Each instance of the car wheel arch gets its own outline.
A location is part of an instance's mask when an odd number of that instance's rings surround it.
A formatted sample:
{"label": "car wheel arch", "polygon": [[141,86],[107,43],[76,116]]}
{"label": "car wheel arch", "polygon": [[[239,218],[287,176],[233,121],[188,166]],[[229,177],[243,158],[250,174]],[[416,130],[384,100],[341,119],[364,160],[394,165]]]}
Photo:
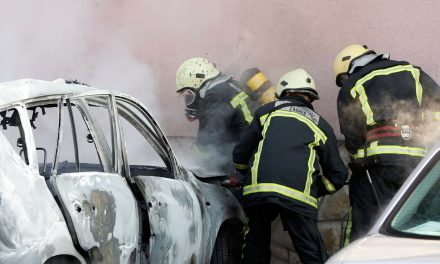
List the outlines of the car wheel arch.
{"label": "car wheel arch", "polygon": [[59,255],[53,256],[48,259],[43,263],[46,264],[56,264],[60,263],[71,264],[80,264],[84,263],[82,262],[77,258],[75,256],[62,254],[63,255]]}
{"label": "car wheel arch", "polygon": [[211,264],[236,263],[241,263],[241,251],[243,243],[244,235],[244,224],[238,219],[228,219],[222,223],[217,232],[215,243],[213,246],[211,254]]}

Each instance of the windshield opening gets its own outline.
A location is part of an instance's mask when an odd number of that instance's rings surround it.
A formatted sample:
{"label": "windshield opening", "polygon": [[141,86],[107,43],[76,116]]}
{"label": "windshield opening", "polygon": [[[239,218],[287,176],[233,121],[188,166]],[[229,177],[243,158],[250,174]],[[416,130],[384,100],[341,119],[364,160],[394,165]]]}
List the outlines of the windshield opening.
{"label": "windshield opening", "polygon": [[409,193],[406,197],[406,199],[397,210],[390,222],[389,227],[390,232],[400,236],[431,238],[440,238],[440,168],[439,153],[431,160],[432,165],[428,167],[418,184],[414,183],[416,185]]}

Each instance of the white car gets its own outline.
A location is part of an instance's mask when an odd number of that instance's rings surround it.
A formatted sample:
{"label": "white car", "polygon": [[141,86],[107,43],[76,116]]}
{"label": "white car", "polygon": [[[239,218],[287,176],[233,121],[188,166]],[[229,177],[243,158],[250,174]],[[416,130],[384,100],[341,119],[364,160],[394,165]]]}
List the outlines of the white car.
{"label": "white car", "polygon": [[331,257],[326,263],[331,264],[361,264],[398,263],[440,263],[440,145],[437,145],[421,162],[409,177],[379,218],[375,225],[366,236],[355,241]]}
{"label": "white car", "polygon": [[61,79],[50,82],[38,80],[26,79],[0,84],[0,156],[0,263],[71,263],[232,263],[240,257],[241,230],[245,221],[245,215],[239,203],[230,191],[220,186],[202,181],[191,172],[179,165],[166,139],[156,122],[141,102],[127,95],[106,90],[100,90],[75,82],[67,82]]}

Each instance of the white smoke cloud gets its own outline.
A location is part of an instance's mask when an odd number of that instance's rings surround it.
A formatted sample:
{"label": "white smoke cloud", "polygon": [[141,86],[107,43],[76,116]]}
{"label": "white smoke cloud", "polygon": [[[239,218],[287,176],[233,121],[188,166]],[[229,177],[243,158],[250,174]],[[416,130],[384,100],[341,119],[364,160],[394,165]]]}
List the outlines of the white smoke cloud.
{"label": "white smoke cloud", "polygon": [[43,1],[17,0],[2,4],[0,16],[0,32],[3,41],[0,42],[2,53],[2,58],[0,62],[0,77],[2,81],[20,78],[30,78],[53,79],[72,72],[79,64],[83,69],[86,64],[82,63],[82,58],[87,57],[91,45],[90,40],[91,32],[83,29],[92,22],[91,15],[92,5],[86,1]]}
{"label": "white smoke cloud", "polygon": [[[408,125],[411,132],[411,142],[409,143],[419,146],[425,146],[429,149],[440,140],[440,133],[438,123],[435,119],[432,111],[428,109],[422,113],[421,111],[408,101],[395,99],[389,96],[386,96],[381,99],[380,105],[383,106],[382,112],[386,113],[387,120],[382,120],[387,122],[389,125],[394,124],[399,126],[404,125]],[[352,105],[344,106],[340,111],[346,114],[346,123],[355,126],[359,117],[356,113],[364,114],[359,112],[360,104],[359,106],[358,102]],[[375,121],[381,120],[380,115],[377,113],[374,117]],[[360,129],[357,126],[356,129]]]}
{"label": "white smoke cloud", "polygon": [[137,95],[139,99],[156,104],[151,92],[147,97],[146,93],[147,89],[153,89],[155,83],[152,72],[148,65],[136,58],[130,39],[124,37],[124,27],[112,29],[102,19],[101,1],[82,0],[72,1],[65,0],[57,1],[45,0],[39,1],[19,0],[3,2],[0,14],[0,48],[2,52],[0,62],[0,81],[7,81],[15,79],[30,78],[49,80],[60,78],[75,79],[103,89],[111,89]]}
{"label": "white smoke cloud", "polygon": [[18,0],[2,3],[0,11],[0,48],[1,52],[0,61],[0,81],[7,81],[25,78],[52,80],[59,78],[74,79],[102,89],[108,89],[129,94],[142,101],[155,114],[160,113],[156,93],[156,82],[152,70],[148,64],[137,58],[134,46],[134,40],[127,36],[130,24],[114,26],[106,15],[108,8],[115,11],[120,3],[116,1],[107,2],[90,0],[61,0],[57,1],[47,0],[36,1],[28,0]]}

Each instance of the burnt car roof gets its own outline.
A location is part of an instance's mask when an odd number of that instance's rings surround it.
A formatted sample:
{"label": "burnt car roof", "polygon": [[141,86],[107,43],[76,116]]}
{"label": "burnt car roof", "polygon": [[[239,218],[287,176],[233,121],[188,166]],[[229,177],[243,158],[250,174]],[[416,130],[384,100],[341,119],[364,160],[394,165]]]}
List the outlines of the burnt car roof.
{"label": "burnt car roof", "polygon": [[57,79],[53,81],[47,81],[31,79],[22,79],[8,82],[0,83],[0,106],[2,106],[27,99],[36,97],[52,95],[65,94],[69,93],[72,94],[85,92],[90,91],[99,90],[96,88],[90,87],[86,85],[82,84],[72,83],[68,83],[63,79]]}

